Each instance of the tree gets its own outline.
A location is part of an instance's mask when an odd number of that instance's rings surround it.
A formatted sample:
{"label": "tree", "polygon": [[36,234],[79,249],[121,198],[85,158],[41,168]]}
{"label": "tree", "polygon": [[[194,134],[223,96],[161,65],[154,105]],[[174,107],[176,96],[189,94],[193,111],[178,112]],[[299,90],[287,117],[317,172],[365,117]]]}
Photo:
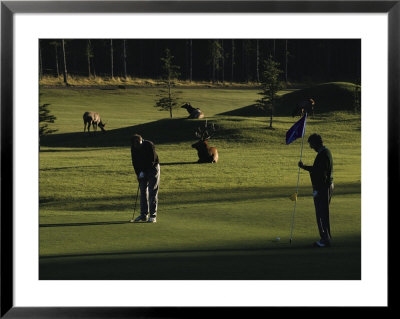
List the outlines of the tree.
{"label": "tree", "polygon": [[93,49],[91,44],[91,40],[87,40],[87,44],[86,51],[88,67],[88,78],[91,78],[91,60],[94,56]]}
{"label": "tree", "polygon": [[63,60],[63,70],[64,82],[67,86],[69,85],[68,82],[67,70],[66,61],[65,43],[64,39],[63,38],[61,41],[62,48]]}
{"label": "tree", "polygon": [[48,123],[52,123],[56,120],[55,116],[50,114],[50,110],[48,110],[48,106],[51,104],[41,104],[43,105],[39,105],[39,137],[50,134],[58,130],[54,129],[49,129],[48,127]]}
{"label": "tree", "polygon": [[160,99],[156,103],[155,107],[157,107],[163,110],[170,112],[170,116],[172,119],[172,110],[177,107],[177,103],[178,99],[177,94],[181,92],[172,91],[174,84],[174,79],[178,78],[180,74],[178,73],[179,67],[173,64],[173,60],[174,56],[172,56],[170,50],[167,48],[165,51],[165,56],[160,59],[163,65],[163,69],[164,73],[163,77],[166,85],[167,90],[160,90],[160,95],[159,93]]}
{"label": "tree", "polygon": [[223,56],[223,49],[220,41],[218,40],[211,40],[210,43],[210,59],[212,70],[212,83],[216,83],[217,71],[221,69],[220,68],[220,62]]}
{"label": "tree", "polygon": [[193,44],[191,38],[189,43],[190,51],[190,70],[189,75],[190,73],[189,79],[190,77],[190,82],[192,82],[193,78]]}
{"label": "tree", "polygon": [[288,82],[288,54],[289,56],[288,47],[288,40],[285,40],[285,82],[287,86]]}
{"label": "tree", "polygon": [[259,69],[260,56],[259,53],[259,41],[257,38],[256,43],[256,81],[259,83],[260,82]]}
{"label": "tree", "polygon": [[279,78],[280,74],[284,72],[279,68],[279,63],[275,61],[271,54],[263,63],[263,69],[261,81],[261,87],[262,91],[257,94],[263,95],[261,99],[257,101],[258,105],[266,111],[270,110],[270,121],[269,128],[272,128],[273,115],[274,111],[274,106],[276,98],[277,93],[282,87]]}
{"label": "tree", "polygon": [[124,74],[124,78],[126,81],[127,77],[127,61],[126,44],[126,40],[123,40],[123,58]]}
{"label": "tree", "polygon": [[50,45],[54,46],[55,52],[55,65],[56,67],[57,79],[60,75],[59,69],[58,54],[58,48],[60,45],[61,44],[57,41],[53,41],[49,43],[51,44]]}
{"label": "tree", "polygon": [[250,80],[251,76],[250,74],[251,72],[250,61],[252,54],[252,40],[248,40],[244,39],[243,41],[242,39],[242,80],[248,83],[251,79]]}
{"label": "tree", "polygon": [[221,73],[222,79],[222,83],[226,82],[225,81],[225,57],[224,44],[222,39],[221,42],[221,52],[222,68],[221,66],[222,75]]}
{"label": "tree", "polygon": [[235,61],[234,63],[235,59],[235,44],[233,39],[232,38],[231,55],[231,84],[233,83],[234,77],[234,69]]}
{"label": "tree", "polygon": [[193,60],[192,44],[192,40],[190,39],[191,40],[186,40],[185,45],[186,52],[185,56],[186,68],[186,73],[185,71],[186,76],[185,76],[187,81],[188,79],[191,83],[192,82],[193,68]]}
{"label": "tree", "polygon": [[42,52],[41,43],[39,39],[39,79],[42,79],[43,75],[43,69],[42,56]]}
{"label": "tree", "polygon": [[111,38],[110,43],[110,54],[111,62],[110,60],[111,64],[111,78],[114,79],[114,68],[113,53],[113,41]]}

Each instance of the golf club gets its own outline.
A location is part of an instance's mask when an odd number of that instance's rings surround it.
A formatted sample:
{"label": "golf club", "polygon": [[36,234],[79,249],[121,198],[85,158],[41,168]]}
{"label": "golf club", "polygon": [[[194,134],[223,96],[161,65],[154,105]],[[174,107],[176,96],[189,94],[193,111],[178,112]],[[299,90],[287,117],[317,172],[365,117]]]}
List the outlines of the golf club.
{"label": "golf club", "polygon": [[130,221],[132,224],[134,221],[135,212],[136,208],[137,202],[139,190],[139,183],[138,186],[136,197],[134,209],[132,219]]}

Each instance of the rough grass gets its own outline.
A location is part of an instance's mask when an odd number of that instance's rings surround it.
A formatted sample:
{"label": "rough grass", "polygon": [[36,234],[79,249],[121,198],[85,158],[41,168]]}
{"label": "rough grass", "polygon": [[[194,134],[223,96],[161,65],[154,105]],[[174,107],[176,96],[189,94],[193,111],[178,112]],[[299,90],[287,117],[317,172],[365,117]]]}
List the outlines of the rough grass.
{"label": "rough grass", "polygon": [[[97,86],[124,88],[132,86],[136,87],[140,86],[147,87],[157,87],[161,86],[165,83],[162,79],[144,78],[131,77],[129,76],[126,78],[117,76],[113,78],[109,77],[99,76],[94,77],[94,76],[89,77],[85,76],[69,75],[68,78],[68,86],[71,87],[99,87]],[[210,81],[196,81],[180,80],[176,79],[173,84],[177,87],[250,87],[256,87],[260,84],[252,82],[241,83],[233,82],[234,83],[226,82],[213,83]],[[43,75],[39,82],[42,87],[65,87],[63,75],[59,76]]]}
{"label": "rough grass", "polygon": [[[216,124],[218,131],[211,143],[219,148],[220,160],[219,164],[196,164],[197,154],[189,145],[195,141],[193,130],[205,121],[188,120],[185,109],[175,110],[173,118],[153,107],[157,88],[138,88],[125,90],[75,89],[42,89],[41,102],[51,104],[50,109],[58,117],[52,128],[60,129],[56,133],[41,139],[39,176],[40,188],[40,279],[311,279],[361,279],[361,122],[360,115],[344,111],[319,114],[308,120],[306,135],[317,132],[322,135],[334,158],[335,193],[332,202],[332,231],[335,246],[328,250],[313,250],[309,244],[318,238],[312,201],[309,176],[302,171],[300,178],[299,200],[297,204],[293,244],[289,245],[290,226],[294,203],[287,198],[295,191],[301,140],[297,140],[289,145],[285,145],[285,133],[296,119],[289,117],[275,117],[273,130],[267,129],[268,122],[266,118],[249,113],[236,116],[228,113],[249,105],[257,98],[257,90],[195,89],[182,89],[182,97],[205,112],[208,120]],[[159,197],[158,224],[131,224],[137,186],[130,159],[129,138],[134,131],[155,142],[161,163],[161,185]],[[99,111],[107,125],[108,132],[84,135],[82,116],[85,110]],[[316,155],[306,144],[303,153],[303,161],[309,165]],[[296,265],[295,272],[290,265]],[[273,241],[279,236],[281,241]]]}

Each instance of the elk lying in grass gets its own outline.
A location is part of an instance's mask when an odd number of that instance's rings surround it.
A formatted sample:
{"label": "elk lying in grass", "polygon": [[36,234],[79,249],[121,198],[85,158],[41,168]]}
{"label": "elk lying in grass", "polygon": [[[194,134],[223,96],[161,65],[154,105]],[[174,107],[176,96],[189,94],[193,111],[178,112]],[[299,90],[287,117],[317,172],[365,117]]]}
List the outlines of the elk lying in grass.
{"label": "elk lying in grass", "polygon": [[301,117],[306,113],[309,115],[314,115],[314,108],[315,102],[313,99],[310,99],[300,102],[299,105],[293,110],[292,115],[293,117],[297,115],[300,115]]}
{"label": "elk lying in grass", "polygon": [[189,114],[188,118],[191,119],[199,119],[204,118],[204,113],[198,108],[196,108],[192,107],[190,103],[185,103],[185,104],[181,106],[181,108],[185,108],[188,112]]}
{"label": "elk lying in grass", "polygon": [[195,134],[200,140],[191,146],[196,149],[198,153],[199,158],[198,163],[218,163],[218,152],[217,148],[208,146],[208,140],[213,136],[215,132],[215,128],[213,124],[211,126],[211,134],[207,127],[207,120],[204,128],[199,127],[195,133]]}
{"label": "elk lying in grass", "polygon": [[90,127],[92,124],[94,131],[97,131],[97,126],[99,126],[102,131],[105,131],[104,126],[105,128],[105,123],[102,122],[100,117],[99,113],[95,112],[86,112],[83,114],[84,128],[84,133],[86,130],[86,125],[89,133],[90,131]]}

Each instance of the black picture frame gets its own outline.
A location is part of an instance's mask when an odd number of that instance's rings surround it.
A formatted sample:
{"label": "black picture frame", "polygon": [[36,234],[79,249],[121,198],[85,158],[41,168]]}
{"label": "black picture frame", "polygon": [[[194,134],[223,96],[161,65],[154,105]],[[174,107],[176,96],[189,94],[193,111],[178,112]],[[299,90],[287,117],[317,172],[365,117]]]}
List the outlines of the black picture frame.
{"label": "black picture frame", "polygon": [[[204,308],[194,310],[190,308],[172,308],[88,307],[63,307],[59,308],[45,307],[24,308],[14,306],[13,291],[13,152],[13,20],[15,13],[121,13],[132,12],[141,13],[152,12],[167,13],[236,12],[255,13],[259,12],[280,13],[388,13],[388,170],[388,217],[390,226],[391,214],[396,208],[397,186],[399,182],[399,121],[400,45],[400,1],[316,1],[307,1],[1,1],[1,282],[1,309],[0,317],[15,318],[131,318],[139,317],[164,318],[184,318],[203,317],[209,315],[240,315],[243,310],[247,317],[251,317],[253,311],[269,314],[278,308],[254,308],[250,309]],[[390,297],[388,303],[390,309]]]}

